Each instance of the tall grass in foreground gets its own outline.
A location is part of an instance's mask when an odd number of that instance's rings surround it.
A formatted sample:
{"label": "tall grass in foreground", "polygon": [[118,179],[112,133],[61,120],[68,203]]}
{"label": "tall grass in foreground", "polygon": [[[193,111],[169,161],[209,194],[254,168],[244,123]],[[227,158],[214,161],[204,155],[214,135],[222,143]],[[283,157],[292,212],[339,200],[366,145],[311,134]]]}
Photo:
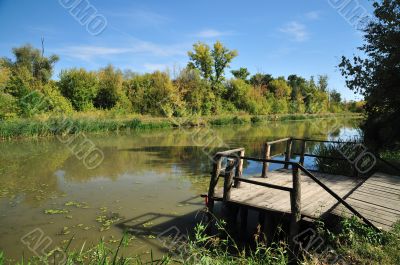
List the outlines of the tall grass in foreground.
{"label": "tall grass in foreground", "polygon": [[[105,265],[131,265],[152,264],[156,265],[177,264],[196,264],[205,265],[214,264],[218,265],[227,264],[249,265],[268,264],[288,264],[288,250],[286,242],[278,242],[267,245],[257,239],[261,237],[256,237],[256,246],[252,248],[240,248],[224,228],[225,223],[221,222],[216,224],[221,236],[205,234],[206,226],[202,224],[196,225],[194,236],[188,242],[184,242],[176,249],[170,253],[160,258],[155,258],[151,252],[146,258],[142,256],[124,257],[119,253],[127,245],[126,236],[121,239],[116,249],[110,248],[102,241],[94,247],[84,250],[85,245],[78,251],[68,251],[68,246],[65,250],[67,260],[60,264],[70,265],[74,264]],[[318,244],[317,248],[304,251],[300,262],[307,265],[316,264],[331,264],[329,259],[333,256],[339,261],[345,264],[400,264],[400,223],[396,224],[391,232],[378,232],[373,229],[362,224],[355,217],[341,221],[341,231],[334,233],[325,228],[323,222],[318,221],[316,227],[319,237],[323,239],[322,245]],[[44,257],[36,257],[28,261],[23,260],[16,264],[22,265],[27,264],[33,265],[40,264],[56,264],[51,253]],[[4,255],[0,251],[0,265],[5,265],[6,261]]]}
{"label": "tall grass in foreground", "polygon": [[[325,244],[329,245],[331,249],[339,258],[340,263],[336,264],[375,264],[396,265],[400,264],[400,222],[396,223],[391,232],[379,232],[361,223],[354,217],[352,218],[343,220],[341,224],[342,228],[339,233],[333,233],[323,227],[322,223],[318,230],[321,237],[325,240]],[[305,253],[306,256],[304,264],[308,265],[315,264],[332,264],[329,261],[329,257],[325,253],[310,251],[309,253]]]}

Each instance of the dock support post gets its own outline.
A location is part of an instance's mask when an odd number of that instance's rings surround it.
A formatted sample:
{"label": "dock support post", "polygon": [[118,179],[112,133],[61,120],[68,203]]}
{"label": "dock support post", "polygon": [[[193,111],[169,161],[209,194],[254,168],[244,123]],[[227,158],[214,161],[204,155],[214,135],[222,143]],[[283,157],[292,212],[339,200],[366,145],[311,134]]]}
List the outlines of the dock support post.
{"label": "dock support post", "polygon": [[[291,138],[287,140],[285,155],[285,161],[288,162],[290,161],[292,149],[292,140]],[[290,168],[289,167],[289,164],[285,164],[284,167],[286,169]]]}
{"label": "dock support post", "polygon": [[247,231],[248,215],[248,208],[246,206],[242,206],[240,210],[240,235],[243,239],[245,236]]}
{"label": "dock support post", "polygon": [[[237,158],[236,165],[235,177],[240,178],[241,178],[243,169],[243,159],[239,158],[244,156],[245,152],[244,150],[243,150],[239,152],[239,157]],[[239,188],[240,186],[240,182],[239,180],[235,180],[234,182],[234,186],[235,188]]]}
{"label": "dock support post", "polygon": [[228,159],[227,161],[227,165],[225,171],[224,185],[223,192],[223,200],[225,203],[229,201],[230,200],[231,192],[233,184],[234,171],[233,170],[235,166],[235,160],[233,159]]}
{"label": "dock support post", "polygon": [[306,147],[306,141],[303,139],[301,143],[301,150],[299,164],[302,164],[300,165],[304,166],[305,153]]}
{"label": "dock support post", "polygon": [[210,184],[208,192],[208,197],[207,208],[208,210],[207,214],[208,228],[207,227],[208,232],[211,232],[211,223],[213,218],[214,198],[215,191],[215,187],[218,181],[219,176],[221,171],[222,156],[218,154],[216,154],[213,158],[213,170],[211,176]]}
{"label": "dock support post", "polygon": [[290,255],[291,260],[297,260],[298,252],[298,247],[294,241],[295,236],[298,235],[301,218],[301,181],[299,173],[299,169],[297,165],[293,165],[292,171],[293,183],[293,189],[291,193],[290,192],[291,210],[290,235],[290,242],[291,250]]}
{"label": "dock support post", "polygon": [[[267,143],[265,143],[264,148],[264,155],[265,159],[270,159],[271,145]],[[269,169],[269,163],[267,162],[263,162],[262,175],[261,177],[265,178],[267,177],[267,173]]]}

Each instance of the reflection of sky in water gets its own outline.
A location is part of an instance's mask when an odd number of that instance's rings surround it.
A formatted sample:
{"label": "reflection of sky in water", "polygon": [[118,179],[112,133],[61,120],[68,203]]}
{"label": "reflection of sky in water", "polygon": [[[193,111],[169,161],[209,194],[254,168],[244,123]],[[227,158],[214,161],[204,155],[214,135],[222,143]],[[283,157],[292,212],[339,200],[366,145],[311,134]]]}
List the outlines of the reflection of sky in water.
{"label": "reflection of sky in water", "polygon": [[[291,136],[300,138],[335,139],[347,140],[359,134],[352,122],[342,124],[340,129],[328,134],[323,128],[329,128],[324,120],[318,121],[294,121],[253,125],[212,127],[212,139],[223,140],[224,146],[219,148],[220,141],[205,142],[203,147],[193,140],[193,135],[209,135],[210,128],[202,128],[203,134],[196,132],[200,129],[190,129],[186,131],[172,130],[137,132],[124,134],[90,135],[91,140],[104,152],[105,158],[100,166],[92,170],[86,169],[81,161],[77,159],[69,149],[53,138],[35,141],[0,142],[0,191],[6,187],[0,200],[1,225],[0,230],[0,247],[11,257],[20,257],[21,247],[20,238],[33,227],[41,227],[49,235],[59,235],[63,227],[70,227],[72,233],[77,233],[75,245],[81,247],[85,241],[97,241],[100,236],[119,238],[122,234],[121,229],[115,226],[105,232],[99,233],[99,222],[95,220],[100,214],[117,213],[126,219],[152,213],[179,216],[183,226],[187,227],[194,219],[190,214],[196,215],[198,210],[204,206],[204,201],[198,195],[207,191],[212,164],[210,157],[217,151],[240,147],[244,147],[246,156],[259,158],[263,156],[263,144],[267,141]],[[244,176],[260,176],[262,171],[262,162],[249,161],[244,164]],[[72,219],[67,218],[63,215],[50,215],[44,214],[45,209],[68,209]],[[65,205],[68,201],[85,202],[89,205],[88,209],[79,208]],[[272,155],[284,152],[285,144],[271,147]],[[305,157],[306,168],[313,168],[314,158]],[[55,241],[69,240],[69,235],[53,237]],[[317,144],[309,142],[307,153],[311,153]],[[280,168],[284,165],[270,163],[270,170]],[[91,228],[87,231],[75,225],[82,224]],[[293,151],[299,153],[299,143],[295,143]],[[284,160],[284,156],[275,156],[276,160]],[[291,161],[298,161],[298,157],[293,157]],[[149,243],[139,243],[150,247]],[[108,213],[102,212],[105,206]],[[186,203],[192,199],[194,203]]]}
{"label": "reflection of sky in water", "polygon": [[328,136],[328,140],[339,140],[346,141],[353,140],[360,137],[360,129],[353,128],[347,127],[343,127],[339,129],[340,131],[337,136],[330,135]]}

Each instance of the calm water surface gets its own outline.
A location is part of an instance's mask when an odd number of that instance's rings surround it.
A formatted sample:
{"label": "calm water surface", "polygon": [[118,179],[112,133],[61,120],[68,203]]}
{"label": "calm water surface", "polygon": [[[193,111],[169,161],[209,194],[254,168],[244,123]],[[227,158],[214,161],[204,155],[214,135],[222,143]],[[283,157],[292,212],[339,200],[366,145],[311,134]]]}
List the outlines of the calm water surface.
{"label": "calm water surface", "polygon": [[[51,239],[51,248],[65,246],[72,236],[75,236],[70,248],[79,249],[85,241],[87,246],[96,243],[102,238],[108,243],[116,245],[125,230],[129,231],[131,242],[128,250],[137,254],[147,254],[150,250],[159,255],[166,251],[156,237],[165,230],[175,226],[185,233],[190,230],[201,215],[196,215],[204,206],[204,201],[198,196],[207,191],[211,165],[209,157],[218,149],[246,147],[246,155],[260,157],[263,143],[268,140],[289,136],[325,139],[344,139],[358,135],[357,120],[343,120],[337,127],[333,121],[323,120],[303,122],[278,122],[260,126],[246,125],[183,130],[179,129],[145,132],[126,132],[121,134],[95,135],[88,136],[104,154],[104,160],[96,169],[87,169],[82,162],[76,158],[69,148],[55,138],[47,139],[0,142],[0,250],[3,250],[8,258],[19,258],[35,255],[21,240],[28,233],[38,228]],[[261,165],[254,163],[244,165],[244,175],[260,174]]]}

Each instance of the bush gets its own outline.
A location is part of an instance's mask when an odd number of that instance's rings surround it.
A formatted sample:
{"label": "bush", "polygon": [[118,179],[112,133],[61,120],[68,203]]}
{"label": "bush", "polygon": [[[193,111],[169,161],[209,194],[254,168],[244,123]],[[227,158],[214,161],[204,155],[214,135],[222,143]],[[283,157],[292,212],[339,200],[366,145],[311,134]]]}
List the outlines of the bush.
{"label": "bush", "polygon": [[5,119],[15,117],[17,116],[19,110],[18,109],[17,101],[12,95],[5,93],[0,92],[0,119]]}
{"label": "bush", "polygon": [[75,69],[65,70],[61,71],[59,85],[60,90],[63,96],[64,96],[70,100],[74,109],[78,111],[82,111],[89,110],[93,108],[93,101],[97,95],[99,84],[97,76],[94,72],[89,72],[81,68],[82,69]]}
{"label": "bush", "polygon": [[237,109],[245,111],[251,114],[267,114],[270,110],[270,106],[268,105],[266,100],[259,89],[256,89],[252,86],[248,84],[242,79],[234,79],[227,83],[227,91],[225,97],[234,104]]}
{"label": "bush", "polygon": [[[96,97],[94,101],[94,105],[96,108],[109,109],[113,108],[124,96],[123,85],[123,81],[122,72],[114,69],[112,65],[108,65],[106,68],[102,69],[98,72],[99,84],[98,92]],[[123,107],[120,103],[118,107]],[[127,103],[126,101],[123,103]]]}
{"label": "bush", "polygon": [[288,102],[284,99],[280,99],[272,98],[272,113],[275,114],[279,114],[288,113],[289,111]]}
{"label": "bush", "polygon": [[56,84],[52,82],[51,82],[43,87],[43,92],[44,96],[48,99],[49,105],[49,109],[47,110],[65,114],[69,114],[73,112],[73,108],[71,103],[68,99],[63,96],[62,95],[56,86]]}
{"label": "bush", "polygon": [[128,96],[132,103],[132,106],[135,112],[143,114],[149,114],[159,116],[180,116],[184,115],[185,110],[179,94],[176,88],[172,83],[168,75],[162,72],[153,72],[155,73],[136,76],[124,83],[128,92]]}
{"label": "bush", "polygon": [[215,96],[211,89],[210,84],[206,80],[202,79],[198,71],[194,69],[186,69],[182,70],[177,78],[174,82],[174,84],[181,95],[186,104],[186,107],[189,113],[194,114],[204,115],[208,115],[212,113],[213,105],[214,100],[215,102]]}

